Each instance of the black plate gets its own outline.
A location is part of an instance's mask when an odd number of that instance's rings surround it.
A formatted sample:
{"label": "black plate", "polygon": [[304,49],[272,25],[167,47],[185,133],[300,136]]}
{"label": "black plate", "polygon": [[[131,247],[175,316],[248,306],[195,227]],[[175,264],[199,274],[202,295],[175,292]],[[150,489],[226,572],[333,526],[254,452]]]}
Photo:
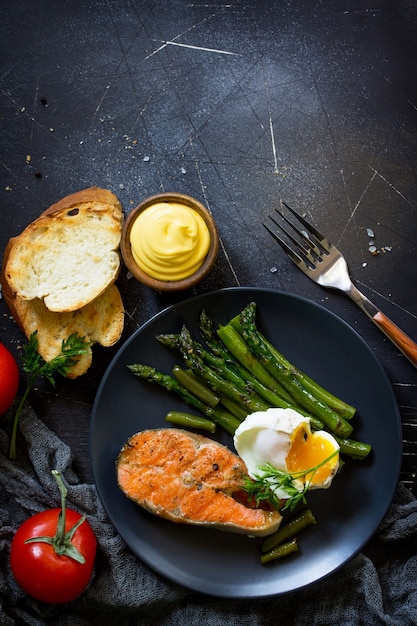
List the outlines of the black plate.
{"label": "black plate", "polygon": [[[345,323],[333,314],[306,299],[277,291],[251,288],[237,288],[218,291],[196,297],[163,311],[145,324],[121,347],[106,372],[97,393],[91,420],[91,459],[97,489],[110,519],[131,550],[154,570],[174,581],[195,590],[217,596],[240,598],[261,597],[285,593],[306,586],[333,572],[356,554],[371,537],[383,518],[391,501],[399,476],[402,452],[400,415],[392,389],[384,370],[364,341]],[[258,302],[258,326],[285,356],[324,386],[357,407],[357,415],[354,419],[354,438],[371,443],[373,450],[371,457],[361,462],[348,461],[329,490],[312,492],[307,499],[319,523],[303,532],[299,539],[300,553],[265,567],[259,563],[259,540],[240,535],[172,523],[147,513],[122,494],[116,483],[115,462],[120,449],[130,436],[141,430],[168,426],[164,419],[168,410],[185,407],[183,402],[157,386],[138,380],[125,365],[137,362],[149,364],[169,374],[177,358],[155,340],[155,334],[167,332],[178,332],[184,322],[194,334],[198,334],[197,322],[201,309],[206,309],[218,324],[224,324],[251,301]],[[232,447],[230,437],[220,433],[216,438]]]}

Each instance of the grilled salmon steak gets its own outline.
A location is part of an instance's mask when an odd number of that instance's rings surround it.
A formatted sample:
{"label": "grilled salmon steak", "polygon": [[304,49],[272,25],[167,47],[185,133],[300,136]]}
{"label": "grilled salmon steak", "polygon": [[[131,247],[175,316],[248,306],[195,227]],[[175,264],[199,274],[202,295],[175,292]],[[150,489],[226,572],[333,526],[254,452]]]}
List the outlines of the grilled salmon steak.
{"label": "grilled salmon steak", "polygon": [[244,462],[225,446],[204,436],[176,428],[146,430],[133,435],[123,447],[116,462],[118,485],[127,497],[154,514],[178,523],[206,526],[223,530],[257,536],[267,535],[277,530],[282,518],[278,511],[265,510],[249,506],[242,488],[247,472]]}

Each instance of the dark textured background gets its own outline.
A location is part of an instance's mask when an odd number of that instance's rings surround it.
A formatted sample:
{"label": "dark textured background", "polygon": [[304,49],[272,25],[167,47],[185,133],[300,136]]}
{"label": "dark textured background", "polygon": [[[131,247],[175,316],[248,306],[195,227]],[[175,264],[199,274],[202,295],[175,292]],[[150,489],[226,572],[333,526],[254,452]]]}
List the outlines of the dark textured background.
{"label": "dark textured background", "polygon": [[[412,0],[284,2],[246,0],[195,4],[184,0],[153,1],[125,0],[40,2],[1,2],[0,250],[43,210],[66,194],[91,185],[109,188],[119,196],[126,214],[144,197],[163,191],[176,191],[193,195],[209,207],[219,227],[222,243],[216,270],[194,292],[171,296],[154,293],[132,280],[123,269],[119,282],[126,309],[125,338],[162,308],[193,294],[236,285],[278,288],[310,298],[342,317],[366,340],[387,371],[399,403],[403,423],[404,457],[401,479],[417,493],[417,427],[416,370],[345,296],[318,288],[294,267],[261,226],[262,219],[283,199],[309,216],[346,255],[356,285],[415,340],[417,336],[417,302],[415,284],[417,260],[417,71],[417,11]],[[89,417],[97,386],[116,349],[95,349],[94,365],[81,380],[59,381],[55,389],[41,383],[30,399],[39,416],[73,447],[76,468],[83,479],[91,480],[88,452]],[[0,338],[17,355],[23,337],[0,300]],[[391,246],[392,250],[373,257],[368,250],[367,228],[374,230],[376,247]]]}

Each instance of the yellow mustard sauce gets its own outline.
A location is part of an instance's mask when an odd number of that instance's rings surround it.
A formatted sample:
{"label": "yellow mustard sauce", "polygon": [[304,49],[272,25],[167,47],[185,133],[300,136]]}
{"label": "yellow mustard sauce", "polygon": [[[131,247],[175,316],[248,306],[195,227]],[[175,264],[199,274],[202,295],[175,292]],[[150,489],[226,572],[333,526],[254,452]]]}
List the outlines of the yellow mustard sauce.
{"label": "yellow mustard sauce", "polygon": [[204,220],[197,211],[183,204],[175,202],[158,202],[144,210],[133,223],[130,234],[130,241],[133,258],[141,270],[153,278],[164,281],[175,281],[184,279],[197,271],[202,264],[209,250],[210,244],[210,236],[208,228]]}

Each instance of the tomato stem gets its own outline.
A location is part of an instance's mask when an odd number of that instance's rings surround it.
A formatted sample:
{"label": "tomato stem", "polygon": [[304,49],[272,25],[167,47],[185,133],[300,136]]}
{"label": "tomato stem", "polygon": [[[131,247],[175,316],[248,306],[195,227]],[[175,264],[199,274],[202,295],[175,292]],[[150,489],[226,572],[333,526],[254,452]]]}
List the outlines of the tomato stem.
{"label": "tomato stem", "polygon": [[62,478],[60,474],[57,470],[52,470],[52,473],[56,481],[57,481],[61,496],[61,510],[58,517],[57,529],[55,537],[56,545],[58,549],[62,547],[64,542],[65,536],[66,509],[66,504],[67,490],[63,482]]}
{"label": "tomato stem", "polygon": [[65,531],[66,519],[66,504],[67,490],[60,474],[57,470],[52,470],[52,474],[57,482],[61,496],[61,509],[58,515],[57,526],[54,537],[47,536],[33,537],[25,540],[25,543],[33,543],[37,542],[46,543],[52,546],[56,554],[60,556],[67,556],[82,564],[85,564],[85,558],[72,543],[72,540],[76,531],[87,518],[82,515],[75,524],[67,531]]}

